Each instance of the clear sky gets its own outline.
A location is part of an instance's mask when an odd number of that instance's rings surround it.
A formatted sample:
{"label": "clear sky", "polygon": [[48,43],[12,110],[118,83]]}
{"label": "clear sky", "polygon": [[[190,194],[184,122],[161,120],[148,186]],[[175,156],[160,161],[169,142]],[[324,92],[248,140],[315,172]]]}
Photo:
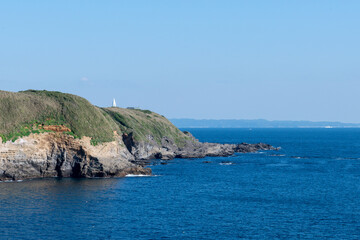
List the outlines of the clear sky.
{"label": "clear sky", "polygon": [[35,89],[55,90],[76,94],[86,98],[97,106],[110,106],[114,96],[121,107],[133,106],[152,110],[171,118],[253,119],[262,118],[270,120],[321,120],[360,123],[360,1],[304,0],[293,1],[189,0],[145,0],[51,1],[5,0],[0,2],[0,90],[12,91]]}

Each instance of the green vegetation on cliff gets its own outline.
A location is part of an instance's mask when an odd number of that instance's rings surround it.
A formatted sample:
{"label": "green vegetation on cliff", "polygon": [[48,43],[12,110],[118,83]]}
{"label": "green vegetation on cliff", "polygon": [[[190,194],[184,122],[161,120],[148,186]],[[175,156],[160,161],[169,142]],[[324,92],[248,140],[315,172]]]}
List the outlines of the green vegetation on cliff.
{"label": "green vegetation on cliff", "polygon": [[120,134],[125,133],[132,133],[136,141],[147,141],[149,135],[153,136],[155,141],[160,142],[162,137],[168,137],[174,140],[178,144],[182,144],[188,137],[179,130],[164,117],[148,110],[113,108],[100,108],[93,105],[85,99],[75,95],[58,92],[29,90],[15,93],[11,92],[0,91],[0,136],[3,141],[15,140],[19,137],[28,135],[31,133],[39,133],[47,131],[44,126],[52,125],[63,126],[70,129],[72,132],[65,132],[75,137],[81,137],[86,136],[91,137],[93,144],[112,141],[114,138],[114,130]]}
{"label": "green vegetation on cliff", "polygon": [[116,122],[120,128],[124,133],[133,133],[134,139],[137,141],[148,141],[148,136],[151,135],[157,143],[161,144],[161,139],[165,136],[172,139],[177,145],[181,145],[185,143],[185,139],[189,138],[177,128],[168,120],[164,117],[156,113],[152,112],[148,110],[132,109],[126,109],[114,107],[109,108],[104,109]]}
{"label": "green vegetation on cliff", "polygon": [[95,141],[104,142],[113,140],[113,131],[118,130],[117,126],[107,114],[101,109],[92,105],[85,99],[74,95],[57,92],[41,91],[28,90],[23,92],[16,93],[0,91],[0,134],[7,140],[11,140],[27,132],[23,129],[29,129],[33,130],[33,125],[37,126],[38,124],[51,125],[63,125],[69,128],[75,136],[79,137],[86,136],[92,137]]}

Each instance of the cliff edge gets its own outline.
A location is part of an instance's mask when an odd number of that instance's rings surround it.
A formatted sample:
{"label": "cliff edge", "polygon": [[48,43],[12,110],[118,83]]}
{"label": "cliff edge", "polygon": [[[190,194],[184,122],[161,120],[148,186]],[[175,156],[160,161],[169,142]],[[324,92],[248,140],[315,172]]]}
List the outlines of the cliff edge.
{"label": "cliff edge", "polygon": [[124,176],[128,174],[140,174],[151,175],[151,169],[144,167],[149,159],[196,158],[210,156],[226,156],[231,155],[235,152],[252,152],[260,150],[273,150],[274,148],[266,144],[231,144],[201,143],[188,132],[182,132],[163,116],[148,110],[132,109],[125,109],[116,107],[106,108],[100,108],[91,104],[85,99],[74,95],[57,92],[30,90],[16,93],[0,91],[0,180],[12,180],[45,177],[103,177]]}

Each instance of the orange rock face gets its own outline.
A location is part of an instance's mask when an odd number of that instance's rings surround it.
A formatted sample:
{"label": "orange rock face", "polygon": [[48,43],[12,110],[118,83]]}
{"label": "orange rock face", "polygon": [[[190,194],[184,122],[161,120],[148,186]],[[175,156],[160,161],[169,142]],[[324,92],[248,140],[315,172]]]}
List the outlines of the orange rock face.
{"label": "orange rock face", "polygon": [[56,132],[70,132],[72,131],[68,128],[62,125],[45,125],[47,126],[43,126],[41,127],[45,130],[48,130]]}
{"label": "orange rock face", "polygon": [[120,136],[116,137],[113,141],[100,144],[93,146],[89,137],[84,137],[80,139],[76,139],[66,134],[54,132],[45,132],[47,133],[33,134],[20,138],[13,142],[9,140],[5,143],[0,142],[0,181],[37,178],[50,177],[90,177],[122,177],[128,174],[151,174],[151,170],[147,170],[132,163],[135,159],[125,146]]}

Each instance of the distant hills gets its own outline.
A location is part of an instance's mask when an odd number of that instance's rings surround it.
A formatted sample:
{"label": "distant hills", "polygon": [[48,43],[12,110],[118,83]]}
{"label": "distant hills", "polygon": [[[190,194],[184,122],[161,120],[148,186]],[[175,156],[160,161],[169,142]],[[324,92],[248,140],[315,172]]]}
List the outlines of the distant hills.
{"label": "distant hills", "polygon": [[224,120],[202,119],[187,119],[169,119],[173,124],[179,128],[356,128],[360,127],[360,124],[349,123],[333,122],[323,122],[301,121],[271,121],[262,119],[250,120],[222,119]]}

